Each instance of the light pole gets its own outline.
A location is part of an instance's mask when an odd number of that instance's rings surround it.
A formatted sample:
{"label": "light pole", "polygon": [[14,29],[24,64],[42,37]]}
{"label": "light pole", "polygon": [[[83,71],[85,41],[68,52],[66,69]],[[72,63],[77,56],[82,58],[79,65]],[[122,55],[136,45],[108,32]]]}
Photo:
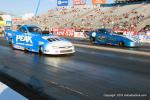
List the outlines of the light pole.
{"label": "light pole", "polygon": [[40,0],[38,2],[38,3],[35,14],[36,17],[40,4]]}

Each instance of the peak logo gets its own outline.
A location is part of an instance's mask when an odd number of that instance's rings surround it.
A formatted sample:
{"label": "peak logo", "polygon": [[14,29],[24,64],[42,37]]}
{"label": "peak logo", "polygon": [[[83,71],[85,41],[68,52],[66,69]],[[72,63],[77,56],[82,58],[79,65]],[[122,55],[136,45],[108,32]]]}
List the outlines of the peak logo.
{"label": "peak logo", "polygon": [[34,43],[32,41],[32,37],[30,36],[25,36],[17,35],[16,38],[16,42],[21,41],[21,42],[32,43],[30,44]]}

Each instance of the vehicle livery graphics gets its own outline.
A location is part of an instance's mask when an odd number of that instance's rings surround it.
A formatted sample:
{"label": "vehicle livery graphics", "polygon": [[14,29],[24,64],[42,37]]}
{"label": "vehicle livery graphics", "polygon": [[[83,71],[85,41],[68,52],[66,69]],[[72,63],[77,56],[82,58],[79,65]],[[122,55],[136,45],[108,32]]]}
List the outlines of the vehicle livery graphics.
{"label": "vehicle livery graphics", "polygon": [[[22,43],[21,42],[25,45],[33,46],[32,37],[30,36],[28,36],[16,35],[16,44]],[[27,44],[24,44],[25,43]]]}

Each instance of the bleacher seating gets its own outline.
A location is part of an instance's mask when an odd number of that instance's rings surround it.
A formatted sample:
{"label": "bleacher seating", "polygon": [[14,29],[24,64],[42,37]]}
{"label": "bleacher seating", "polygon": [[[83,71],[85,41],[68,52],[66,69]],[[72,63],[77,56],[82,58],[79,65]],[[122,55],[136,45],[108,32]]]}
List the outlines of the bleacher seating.
{"label": "bleacher seating", "polygon": [[130,4],[122,5],[104,6],[83,6],[65,7],[58,7],[54,9],[49,10],[47,13],[37,16],[25,22],[22,23],[27,24],[33,24],[38,25],[42,27],[46,28],[50,30],[53,28],[81,28],[83,29],[92,28],[94,29],[104,27],[116,29],[120,29],[127,30],[127,29],[134,30],[139,30],[143,27],[150,22],[150,15],[149,11],[150,7],[150,3],[149,3],[145,2],[147,3]]}

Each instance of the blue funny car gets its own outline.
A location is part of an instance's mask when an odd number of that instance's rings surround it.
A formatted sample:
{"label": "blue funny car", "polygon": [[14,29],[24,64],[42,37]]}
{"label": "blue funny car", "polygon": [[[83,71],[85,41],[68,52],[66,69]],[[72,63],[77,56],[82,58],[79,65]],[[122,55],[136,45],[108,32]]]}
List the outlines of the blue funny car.
{"label": "blue funny car", "polygon": [[118,34],[114,32],[110,29],[109,29],[101,28],[103,29],[99,29],[95,31],[91,31],[89,34],[90,41],[93,43],[99,44],[103,44],[116,45],[123,47],[123,46],[130,47],[136,47],[140,45],[139,40],[137,37],[128,38],[128,37],[121,35]]}
{"label": "blue funny car", "polygon": [[42,31],[39,27],[30,25],[23,25],[16,31],[9,30],[5,30],[5,38],[12,44],[13,48],[18,49],[24,50],[41,53],[46,54],[51,54],[55,55],[60,54],[70,54],[75,52],[75,51],[74,47],[72,43],[65,39],[54,35],[47,32],[46,33]]}

